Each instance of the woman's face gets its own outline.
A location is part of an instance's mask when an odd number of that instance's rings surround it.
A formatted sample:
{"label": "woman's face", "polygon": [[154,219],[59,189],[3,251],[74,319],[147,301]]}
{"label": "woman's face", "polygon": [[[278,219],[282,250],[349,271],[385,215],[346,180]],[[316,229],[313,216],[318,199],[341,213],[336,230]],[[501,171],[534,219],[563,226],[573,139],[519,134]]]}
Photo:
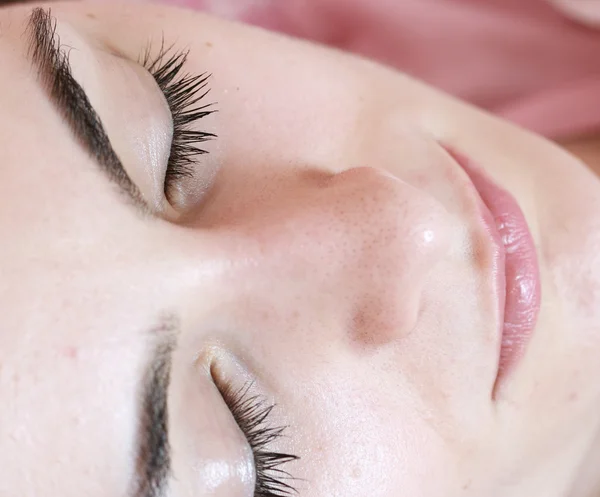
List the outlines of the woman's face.
{"label": "woman's face", "polygon": [[[586,496],[597,483],[600,395],[600,183],[581,163],[552,144],[477,111],[390,70],[339,53],[190,12],[158,6],[53,5],[51,15],[24,6],[0,11],[0,464],[0,495],[53,497],[288,496],[287,483],[303,497]],[[520,203],[537,249],[542,297],[534,333],[508,369],[499,361],[503,317],[494,246],[482,219],[482,201],[457,157],[470,159]],[[190,84],[176,84],[185,75],[209,74],[210,93],[193,105]],[[184,67],[165,66],[183,50],[190,50]],[[214,102],[212,115],[192,116],[194,108]],[[196,155],[185,146],[198,146],[209,153]],[[173,139],[179,161],[173,174]]]}

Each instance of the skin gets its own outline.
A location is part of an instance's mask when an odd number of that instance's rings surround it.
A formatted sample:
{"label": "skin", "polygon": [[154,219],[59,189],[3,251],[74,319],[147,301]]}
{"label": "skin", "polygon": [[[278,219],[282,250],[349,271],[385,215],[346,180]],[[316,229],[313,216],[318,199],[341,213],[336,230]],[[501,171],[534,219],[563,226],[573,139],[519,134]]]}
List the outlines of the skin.
{"label": "skin", "polygon": [[[282,2],[275,0],[163,0],[170,4],[189,6],[233,20],[238,20],[338,48],[376,60],[411,74],[491,112],[500,113],[507,111],[499,102],[515,100],[515,82],[521,82],[527,89],[528,74],[525,70],[519,79],[513,58],[506,62],[506,55],[517,51],[525,43],[538,46],[538,54],[546,63],[536,60],[536,78],[547,79],[548,86],[565,84],[556,81],[556,62],[546,58],[546,54],[555,54],[559,65],[568,74],[569,68],[585,66],[597,51],[600,29],[600,0],[548,0],[548,5],[572,21],[571,42],[583,34],[588,43],[579,46],[583,53],[565,47],[559,36],[556,44],[541,43],[531,32],[536,20],[530,15],[531,9],[545,13],[544,24],[552,12],[551,8],[543,9],[540,0],[501,0],[454,2],[442,2],[434,8],[426,2],[400,2],[382,0],[375,2],[367,0],[306,0]],[[575,137],[572,133],[559,139],[560,144],[583,160],[598,173],[600,169],[600,132]],[[482,24],[464,22],[464,12],[469,18],[479,10],[485,20],[494,9],[508,20],[523,14],[528,20],[516,36],[506,37],[502,30],[497,28],[491,32]],[[454,32],[442,34],[443,49],[431,44],[431,34],[439,24],[455,26]],[[448,61],[460,60],[463,73],[454,78]],[[471,52],[474,38],[482,42],[482,47],[475,57],[465,57],[465,52]],[[424,22],[430,29],[417,29]]]}
{"label": "skin", "polygon": [[[0,10],[0,34],[0,200],[0,451],[0,496],[129,496],[140,411],[140,386],[162,315],[177,332],[168,402],[174,475],[169,496],[252,496],[251,455],[218,389],[254,381],[253,390],[278,404],[271,422],[290,427],[276,448],[302,457],[285,468],[296,477],[300,496],[449,497],[596,497],[600,492],[600,382],[600,251],[600,181],[581,161],[554,144],[501,121],[393,71],[341,53],[202,15],[158,6],[104,6],[79,4],[52,4],[62,42],[71,47],[75,76],[86,88],[122,161],[155,213],[145,216],[125,201],[74,138],[48,101],[27,58],[27,37],[22,35],[32,6]],[[442,144],[467,154],[516,197],[525,214],[538,249],[544,294],[537,329],[524,357],[494,391],[498,362],[498,319],[489,267],[491,250],[478,216],[477,194]],[[165,157],[164,133],[171,121],[157,85],[134,64],[150,39],[159,44],[163,34],[166,42],[189,48],[188,72],[212,72],[210,99],[217,102],[219,112],[198,124],[219,135],[199,163],[196,181],[183,181],[170,208],[157,181],[166,160],[149,163],[138,144],[145,141]]]}

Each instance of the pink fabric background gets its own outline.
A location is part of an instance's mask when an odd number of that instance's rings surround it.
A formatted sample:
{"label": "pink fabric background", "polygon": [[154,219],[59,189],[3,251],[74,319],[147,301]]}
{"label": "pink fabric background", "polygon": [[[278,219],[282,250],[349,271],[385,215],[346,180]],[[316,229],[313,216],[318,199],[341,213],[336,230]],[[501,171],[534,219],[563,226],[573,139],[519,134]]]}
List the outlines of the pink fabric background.
{"label": "pink fabric background", "polygon": [[396,67],[444,90],[533,130],[554,138],[600,130],[600,31],[571,20],[550,5],[547,0],[173,0],[180,3],[301,37],[315,40],[358,53]]}

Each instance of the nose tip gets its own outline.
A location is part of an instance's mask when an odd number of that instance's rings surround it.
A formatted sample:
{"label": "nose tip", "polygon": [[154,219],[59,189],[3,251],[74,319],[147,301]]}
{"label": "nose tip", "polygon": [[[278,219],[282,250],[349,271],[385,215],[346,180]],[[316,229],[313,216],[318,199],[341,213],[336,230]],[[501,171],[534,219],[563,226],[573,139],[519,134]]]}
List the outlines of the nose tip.
{"label": "nose tip", "polygon": [[288,305],[290,300],[305,302],[309,295],[313,304],[301,310],[306,320],[323,323],[323,315],[317,313],[330,312],[354,340],[372,344],[381,344],[398,338],[414,328],[429,274],[449,252],[450,230],[449,215],[442,205],[431,196],[381,170],[360,166],[308,184],[303,183],[297,189],[278,192],[276,204],[252,212],[251,235],[256,247],[258,261],[251,266],[252,276],[259,279],[262,288],[282,288],[272,294],[279,307]]}
{"label": "nose tip", "polygon": [[383,171],[366,166],[345,171],[331,178],[329,192],[330,202],[337,206],[336,221],[344,226],[344,244],[347,249],[340,252],[347,258],[345,279],[349,289],[353,288],[350,330],[354,339],[371,344],[386,343],[409,332],[415,327],[422,299],[424,287],[433,268],[448,254],[450,241],[450,225],[447,211],[433,198]]}
{"label": "nose tip", "polygon": [[402,269],[402,274],[412,273],[416,275],[429,268],[447,251],[449,239],[449,224],[448,213],[436,199],[384,171],[368,167],[361,167],[345,171],[332,177],[323,202],[329,204],[330,217],[340,224],[340,231],[344,233],[343,242],[355,256],[354,264],[361,260],[367,263],[359,266],[371,275],[375,269],[387,269],[386,274],[395,269]]}

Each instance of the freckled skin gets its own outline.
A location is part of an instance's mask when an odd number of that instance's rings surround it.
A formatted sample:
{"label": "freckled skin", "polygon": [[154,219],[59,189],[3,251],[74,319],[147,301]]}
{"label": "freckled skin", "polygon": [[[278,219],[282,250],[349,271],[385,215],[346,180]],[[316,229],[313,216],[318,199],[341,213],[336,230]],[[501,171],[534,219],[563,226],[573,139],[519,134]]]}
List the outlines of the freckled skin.
{"label": "freckled skin", "polygon": [[[134,63],[151,42],[190,49],[185,72],[212,74],[207,102],[217,102],[218,112],[193,125],[219,137],[207,144],[194,176],[179,184],[184,201],[160,219],[142,215],[122,199],[50,104],[29,63],[24,29],[32,6],[0,9],[0,137],[0,233],[0,496],[124,497],[132,484],[140,413],[140,393],[151,347],[148,338],[160,315],[176,316],[177,330],[168,397],[170,443],[172,450],[172,495],[235,497],[253,494],[253,456],[218,389],[224,382],[240,389],[251,381],[256,392],[277,404],[268,422],[288,429],[272,448],[302,457],[286,466],[303,497],[597,497],[600,460],[600,383],[590,380],[600,376],[600,292],[589,292],[600,282],[600,182],[573,156],[550,143],[478,111],[394,71],[343,54],[195,13],[152,5],[96,5],[52,4],[62,42],[72,50],[73,73],[83,84],[126,168],[146,199],[165,203],[163,184],[153,190],[166,164],[139,158],[168,135],[148,136],[173,127],[164,98],[152,78]],[[536,330],[521,362],[492,397],[499,362],[498,312],[489,263],[493,249],[480,219],[478,194],[445,146],[469,156],[517,199],[527,218],[539,256],[544,298]]]}

